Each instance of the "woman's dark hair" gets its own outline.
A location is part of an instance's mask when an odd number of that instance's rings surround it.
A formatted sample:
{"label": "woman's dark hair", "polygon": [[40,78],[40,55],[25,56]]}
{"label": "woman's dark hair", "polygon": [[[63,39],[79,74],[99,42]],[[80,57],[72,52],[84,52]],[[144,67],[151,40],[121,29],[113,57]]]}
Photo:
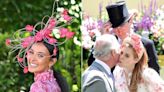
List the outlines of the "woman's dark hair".
{"label": "woman's dark hair", "polygon": [[[54,78],[55,77],[57,82],[59,85],[61,89],[61,92],[70,92],[68,84],[66,80],[62,75],[61,73],[56,71],[56,69],[55,71],[53,67],[52,69],[53,69]],[[58,61],[59,55],[59,50],[58,46],[56,46],[57,50],[56,56],[53,55],[53,51],[55,47],[52,45],[48,44],[48,43],[43,41],[43,43],[46,47],[48,50],[51,56],[52,55],[51,59],[52,58],[57,58]]]}
{"label": "woman's dark hair", "polygon": [[70,92],[70,90],[68,84],[66,80],[61,74],[61,73],[56,71],[56,70],[53,69],[54,74],[53,72],[55,79],[56,77],[56,80],[58,83],[61,89],[61,92]]}
{"label": "woman's dark hair", "polygon": [[[59,55],[59,50],[58,46],[54,47],[54,45],[52,45],[44,41],[43,42],[44,46],[45,45],[48,50],[51,56],[52,55],[51,59],[52,58],[57,58],[58,61]],[[55,47],[57,50],[56,56],[53,55],[53,51]]]}

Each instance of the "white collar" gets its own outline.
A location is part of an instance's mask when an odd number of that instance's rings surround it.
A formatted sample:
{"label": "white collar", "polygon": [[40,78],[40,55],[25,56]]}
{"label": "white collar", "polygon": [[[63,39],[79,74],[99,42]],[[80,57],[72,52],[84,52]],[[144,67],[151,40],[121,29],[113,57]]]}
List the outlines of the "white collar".
{"label": "white collar", "polygon": [[118,37],[118,42],[121,46],[122,43],[122,40]]}

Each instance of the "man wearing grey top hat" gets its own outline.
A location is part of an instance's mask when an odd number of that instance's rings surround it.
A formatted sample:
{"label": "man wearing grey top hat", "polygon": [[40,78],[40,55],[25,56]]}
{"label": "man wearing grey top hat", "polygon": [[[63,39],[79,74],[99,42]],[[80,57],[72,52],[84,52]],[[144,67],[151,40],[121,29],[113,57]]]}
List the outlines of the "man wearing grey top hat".
{"label": "man wearing grey top hat", "polygon": [[[133,22],[133,17],[135,16],[134,14],[130,15],[128,12],[127,8],[126,7],[125,1],[121,1],[117,2],[113,4],[107,6],[106,8],[109,18],[108,27],[107,27],[109,31],[109,28],[112,28],[112,32],[115,34],[118,39],[118,40],[120,43],[121,45],[121,43],[124,39],[125,38],[132,33],[133,33],[133,31],[131,27],[131,26]],[[157,55],[153,41],[149,39],[142,37],[141,39],[147,52],[149,58],[148,65],[150,67],[157,71],[159,73],[160,68],[158,64],[158,60]],[[88,64],[90,65],[94,60],[94,59],[92,55],[93,54],[91,54],[88,60]]]}

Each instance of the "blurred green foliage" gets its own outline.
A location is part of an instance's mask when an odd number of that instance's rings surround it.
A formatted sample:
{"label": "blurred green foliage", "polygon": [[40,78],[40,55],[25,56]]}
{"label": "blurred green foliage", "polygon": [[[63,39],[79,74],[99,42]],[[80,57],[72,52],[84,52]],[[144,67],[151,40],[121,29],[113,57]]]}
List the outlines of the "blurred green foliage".
{"label": "blurred green foliage", "polygon": [[[42,20],[42,18],[46,15],[51,15],[54,0],[0,0],[0,52],[0,74],[1,72],[0,81],[0,91],[3,92],[28,92],[33,81],[33,74],[27,73],[29,74],[24,74],[22,70],[19,66],[19,65],[15,59],[15,53],[11,55],[8,53],[10,49],[9,48],[5,46],[5,39],[8,38],[12,37],[12,34],[17,30],[26,26],[27,24],[34,25],[38,22]],[[60,56],[58,62],[54,67],[57,70],[62,73],[62,74],[66,79],[70,87],[71,92],[80,92],[81,86],[81,48],[73,43],[73,39],[69,40],[65,44],[60,46]],[[74,17],[73,23],[68,26],[71,30],[75,32],[75,36],[79,38],[77,39],[80,40],[80,35],[81,11],[81,0],[58,0],[59,2],[59,7],[67,8],[67,9],[72,11],[72,12],[71,16]],[[55,7],[55,11],[57,10]]]}

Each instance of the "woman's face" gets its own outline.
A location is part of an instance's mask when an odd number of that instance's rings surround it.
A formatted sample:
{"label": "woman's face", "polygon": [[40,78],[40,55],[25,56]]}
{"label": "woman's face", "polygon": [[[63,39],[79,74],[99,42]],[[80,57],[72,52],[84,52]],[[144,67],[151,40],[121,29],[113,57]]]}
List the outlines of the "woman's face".
{"label": "woman's face", "polygon": [[40,42],[38,43],[33,44],[31,48],[30,49],[27,54],[28,68],[29,72],[34,73],[38,73],[46,71],[50,68],[50,61],[51,63],[50,59],[50,55],[48,50],[44,45],[44,44]]}
{"label": "woman's face", "polygon": [[134,52],[133,49],[127,46],[124,46],[121,50],[120,57],[118,65],[122,67],[126,67],[124,68],[135,65],[136,63],[134,56]]}

